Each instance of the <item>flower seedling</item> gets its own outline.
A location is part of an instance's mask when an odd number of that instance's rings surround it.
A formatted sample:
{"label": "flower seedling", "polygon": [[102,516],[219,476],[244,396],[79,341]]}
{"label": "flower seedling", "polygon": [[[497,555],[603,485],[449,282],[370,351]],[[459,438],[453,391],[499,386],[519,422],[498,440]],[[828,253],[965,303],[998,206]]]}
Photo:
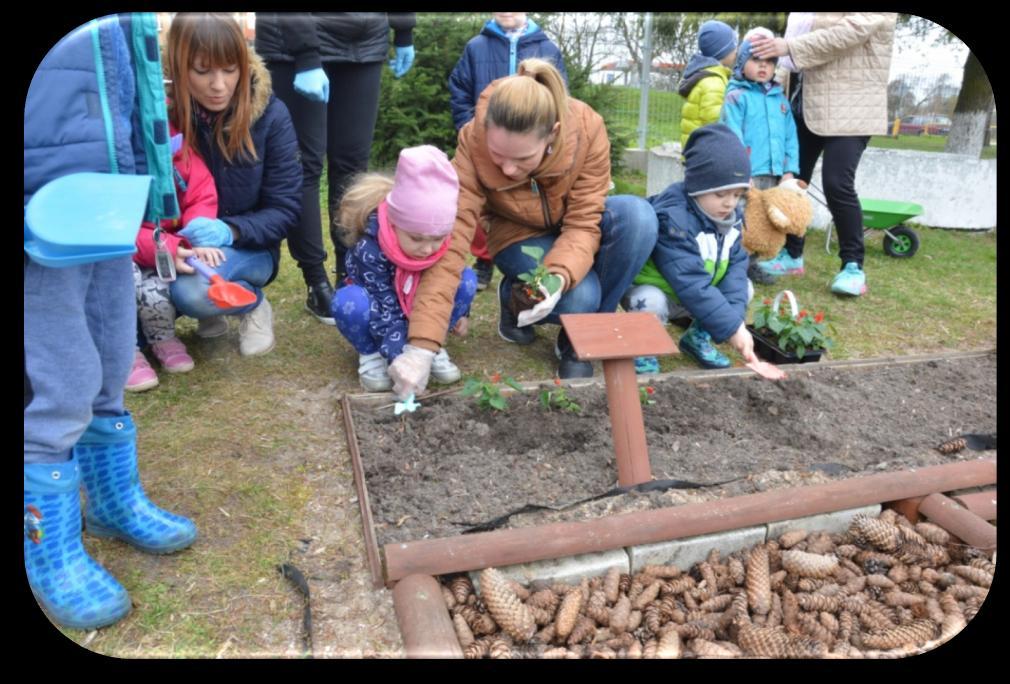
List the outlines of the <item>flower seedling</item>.
{"label": "flower seedling", "polygon": [[544,250],[536,246],[523,246],[520,251],[536,261],[536,266],[531,270],[517,276],[519,281],[513,285],[512,306],[514,315],[531,308],[544,299],[544,295],[541,286],[550,293],[554,293],[561,287],[562,281],[558,275],[549,272],[542,262]]}
{"label": "flower seedling", "polygon": [[576,402],[568,395],[567,390],[563,387],[559,378],[555,378],[554,383],[556,388],[552,390],[545,388],[540,390],[539,397],[540,403],[543,408],[548,411],[554,408],[565,411],[580,413],[582,409],[581,405]]}
{"label": "flower seedling", "polygon": [[518,391],[523,392],[522,387],[510,376],[503,378],[500,373],[496,373],[491,376],[490,381],[480,380],[473,378],[468,378],[462,391],[462,396],[475,397],[480,409],[504,411],[509,407],[506,397],[501,394],[500,384],[503,383]]}
{"label": "flower seedling", "polygon": [[640,402],[642,406],[652,405],[656,403],[654,399],[650,398],[655,394],[655,388],[651,386],[644,386],[639,388],[639,394]]}
{"label": "flower seedling", "polygon": [[795,319],[787,313],[772,308],[773,301],[767,297],[754,313],[753,327],[759,334],[775,341],[782,352],[794,354],[802,358],[808,351],[830,348],[834,343],[827,333],[829,329],[834,333],[834,328],[825,322],[823,312],[818,312],[811,316],[806,309],[800,310]]}

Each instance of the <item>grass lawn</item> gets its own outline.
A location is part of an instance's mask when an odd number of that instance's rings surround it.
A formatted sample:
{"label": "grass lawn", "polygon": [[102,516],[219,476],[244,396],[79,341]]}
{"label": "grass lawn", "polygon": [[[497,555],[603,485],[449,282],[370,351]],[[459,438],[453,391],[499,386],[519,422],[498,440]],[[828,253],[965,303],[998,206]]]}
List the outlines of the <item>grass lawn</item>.
{"label": "grass lawn", "polygon": [[[300,272],[284,248],[279,278],[266,290],[274,311],[277,346],[270,354],[253,358],[239,357],[235,321],[228,336],[206,341],[195,337],[195,322],[184,320],[178,328],[197,364],[194,372],[178,375],[160,373],[161,387],[126,399],[138,422],[142,480],[153,500],[195,519],[201,537],[191,549],[166,557],[150,557],[115,541],[84,538],[88,550],[125,585],[134,601],[133,613],[116,625],[91,633],[63,630],[69,638],[97,652],[119,656],[204,657],[299,656],[303,600],[275,570],[279,563],[295,563],[309,579],[313,594],[314,643],[316,656],[399,656],[403,654],[389,592],[370,588],[357,502],[337,399],[345,392],[359,392],[356,354],[334,329],[320,324],[304,311],[305,290]],[[756,288],[756,298],[771,296],[784,287],[794,290],[802,307],[824,312],[835,329],[835,346],[828,358],[841,359],[994,348],[996,339],[996,234],[920,229],[920,252],[905,261],[885,256],[878,231],[867,237],[868,295],[857,299],[841,299],[828,293],[828,283],[839,266],[837,257],[823,252],[823,232],[812,232],[805,251],[807,275]],[[478,295],[472,310],[471,335],[464,339],[450,336],[446,348],[467,377],[502,372],[522,381],[550,379],[555,373],[554,326],[538,328],[536,341],[528,348],[506,343],[496,333],[498,309],[493,288]],[[631,174],[616,179],[619,191],[644,194],[644,176]],[[683,355],[661,358],[662,371],[694,367]]]}

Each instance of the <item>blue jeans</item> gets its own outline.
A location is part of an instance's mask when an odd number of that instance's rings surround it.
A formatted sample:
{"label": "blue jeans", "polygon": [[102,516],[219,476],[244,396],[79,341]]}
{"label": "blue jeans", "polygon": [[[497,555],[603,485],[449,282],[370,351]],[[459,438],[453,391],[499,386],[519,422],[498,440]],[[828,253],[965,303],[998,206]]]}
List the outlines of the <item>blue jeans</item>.
{"label": "blue jeans", "polygon": [[243,307],[220,308],[212,302],[207,294],[210,286],[208,279],[198,273],[181,275],[171,284],[171,298],[179,313],[197,319],[201,319],[224,314],[228,315],[248,313],[257,307],[263,298],[262,287],[266,284],[274,270],[273,259],[267,250],[242,250],[229,247],[222,247],[226,260],[215,269],[224,280],[236,283],[255,293],[257,297],[256,303]]}
{"label": "blue jeans", "polygon": [[123,391],[132,365],[136,335],[136,308],[131,257],[122,258],[63,268],[47,268],[30,261],[25,265],[24,286],[24,347],[26,371],[32,383],[34,398],[24,411],[24,463],[53,463],[69,460],[71,449],[95,417],[119,416],[124,413]]}
{"label": "blue jeans", "polygon": [[[352,284],[342,287],[335,292],[331,309],[338,329],[359,354],[370,354],[381,351],[384,358],[391,360],[399,356],[406,341],[406,320],[394,324],[403,328],[402,334],[393,339],[389,336],[374,335],[369,322],[381,318],[378,306],[374,306],[372,298],[364,287]],[[456,293],[450,321],[450,328],[456,325],[459,319],[469,315],[470,308],[476,292],[477,276],[471,268],[465,267],[462,272],[459,286]],[[394,315],[402,316],[402,312],[398,307]]]}
{"label": "blue jeans", "polygon": [[[622,296],[648,259],[657,240],[658,222],[655,212],[648,202],[636,196],[620,195],[607,197],[600,225],[602,235],[600,247],[591,269],[579,284],[565,293],[552,312],[538,323],[560,324],[559,313],[584,313],[615,312]],[[542,247],[546,256],[558,236],[554,234],[528,239],[511,245],[494,256],[494,263],[501,270],[508,289],[520,274],[532,270],[536,265],[535,261],[521,251],[523,246],[530,245]]]}

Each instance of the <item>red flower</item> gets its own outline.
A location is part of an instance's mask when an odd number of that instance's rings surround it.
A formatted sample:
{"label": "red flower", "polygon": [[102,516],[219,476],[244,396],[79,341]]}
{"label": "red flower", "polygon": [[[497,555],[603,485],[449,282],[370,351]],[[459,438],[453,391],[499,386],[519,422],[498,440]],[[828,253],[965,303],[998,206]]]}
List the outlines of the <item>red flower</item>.
{"label": "red flower", "polygon": [[500,373],[496,373],[491,376],[491,380],[493,383],[497,383],[501,381],[501,377]]}
{"label": "red flower", "polygon": [[654,394],[655,390],[652,386],[649,386],[644,389],[646,389],[646,393],[650,395]]}
{"label": "red flower", "polygon": [[799,312],[797,321],[798,320],[800,320],[809,315],[807,310],[804,309]]}
{"label": "red flower", "polygon": [[558,386],[562,385],[561,384],[561,381],[559,377],[555,377],[554,380],[554,384]]}
{"label": "red flower", "polygon": [[770,306],[772,302],[771,298],[766,298],[763,300],[763,304],[767,306]]}
{"label": "red flower", "polygon": [[821,323],[824,319],[824,314],[823,312],[819,312],[814,316],[815,323]]}

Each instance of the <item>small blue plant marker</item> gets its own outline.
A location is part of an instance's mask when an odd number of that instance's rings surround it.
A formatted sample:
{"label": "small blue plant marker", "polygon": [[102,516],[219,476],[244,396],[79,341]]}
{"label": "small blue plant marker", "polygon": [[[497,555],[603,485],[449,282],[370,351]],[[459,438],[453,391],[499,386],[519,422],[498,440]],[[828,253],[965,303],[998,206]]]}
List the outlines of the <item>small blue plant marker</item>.
{"label": "small blue plant marker", "polygon": [[394,415],[398,417],[401,413],[408,412],[412,413],[422,405],[416,401],[413,393],[412,392],[405,400],[396,402],[394,406]]}

